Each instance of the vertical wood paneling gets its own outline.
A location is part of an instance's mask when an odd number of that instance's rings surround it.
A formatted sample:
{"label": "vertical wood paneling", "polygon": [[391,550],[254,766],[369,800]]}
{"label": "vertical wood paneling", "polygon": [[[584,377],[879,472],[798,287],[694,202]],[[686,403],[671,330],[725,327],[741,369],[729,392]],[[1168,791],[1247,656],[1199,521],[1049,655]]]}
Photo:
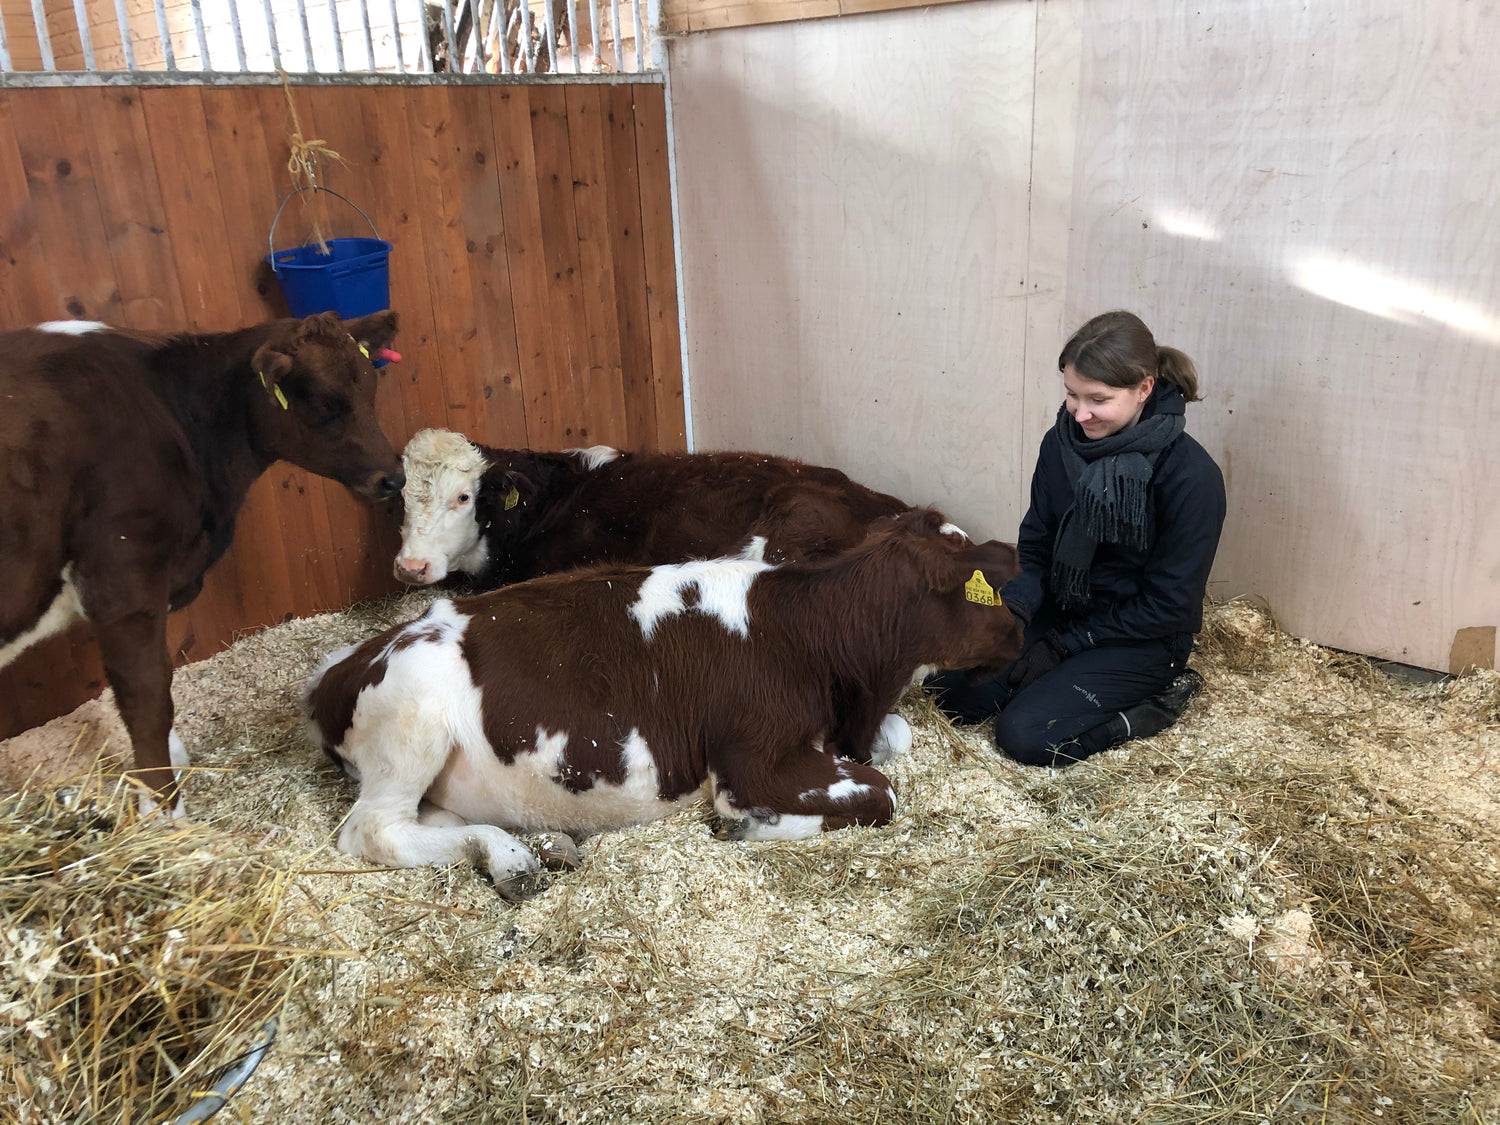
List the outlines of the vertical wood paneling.
{"label": "vertical wood paneling", "polygon": [[[347,161],[324,167],[324,183],[354,199],[391,243],[391,303],[401,315],[401,363],[387,366],[379,400],[382,424],[397,447],[424,425],[454,427],[490,444],[555,448],[602,442],[635,448],[681,448],[684,431],[662,88],[650,85],[384,88],[293,87],[304,134],[321,138]],[[0,328],[80,315],[147,330],[220,331],[286,314],[279,290],[262,265],[271,218],[291,183],[286,168],[291,117],[281,88],[0,89]],[[169,622],[169,641],[178,664],[213,654],[245,628],[331,609],[390,590],[399,508],[358,502],[340,485],[279,462],[257,482],[240,514],[234,546],[207,575],[203,595]],[[40,645],[0,672],[0,738],[66,711],[105,683],[90,632],[84,627]],[[332,200],[326,216],[333,237],[362,234],[359,217]],[[306,232],[295,200],[278,232],[278,246],[296,245]]]}
{"label": "vertical wood paneling", "polygon": [[524,390],[528,446],[543,448],[557,445],[559,403],[555,394],[565,357],[553,343],[545,261],[543,255],[540,208],[537,190],[537,159],[531,131],[531,87],[504,87],[495,90],[490,97],[501,199],[507,233],[507,261],[512,288],[518,356]]}
{"label": "vertical wood paneling", "polygon": [[33,222],[44,237],[39,244],[52,285],[54,304],[67,316],[94,319],[113,319],[116,313],[117,290],[86,139],[85,101],[66,89],[43,89],[29,92],[24,112],[13,114],[11,120],[24,169]]}
{"label": "vertical wood paneling", "polygon": [[603,102],[604,86],[574,86],[565,88],[575,221],[579,251],[579,271],[583,300],[584,326],[588,330],[582,368],[577,370],[581,391],[582,416],[589,420],[579,431],[580,444],[604,444],[629,447],[629,438],[623,388],[618,317],[613,307],[615,266],[610,228],[606,187]]}
{"label": "vertical wood paneling", "polygon": [[76,95],[84,110],[107,242],[117,284],[118,308],[110,321],[143,330],[171,330],[183,327],[186,317],[179,285],[162,285],[162,280],[176,274],[167,214],[149,142],[145,116],[136,90],[80,89]]}
{"label": "vertical wood paneling", "polygon": [[641,223],[645,255],[653,393],[657,422],[657,442],[660,449],[685,450],[686,440],[675,259],[664,90],[657,86],[635,86],[635,125],[639,176]]}
{"label": "vertical wood paneling", "polygon": [[557,412],[554,428],[544,442],[565,447],[588,443],[579,433],[583,407],[582,377],[587,367],[587,334],[572,187],[573,173],[569,140],[565,89],[555,86],[528,88],[531,99],[532,138],[537,164],[536,184],[553,346],[560,360],[552,390]]}
{"label": "vertical wood paneling", "polygon": [[624,86],[610,86],[605,91],[605,168],[610,243],[614,262],[613,304],[621,350],[622,385],[629,448],[657,449],[657,423],[646,288],[646,270],[643,249],[638,165],[636,156],[634,90]]}
{"label": "vertical wood paneling", "polygon": [[478,326],[474,304],[466,233],[461,224],[463,186],[458,165],[465,155],[463,141],[455,135],[447,87],[433,86],[406,91],[411,150],[417,192],[423,203],[420,212],[437,335],[445,377],[440,385],[431,387],[424,413],[463,433],[481,433],[484,428],[483,396],[466,393],[460,373],[479,369]]}
{"label": "vertical wood paneling", "polygon": [[0,91],[0,310],[9,326],[37,322],[58,315],[36,215],[30,201],[26,172],[13,119],[31,113],[31,91]]}

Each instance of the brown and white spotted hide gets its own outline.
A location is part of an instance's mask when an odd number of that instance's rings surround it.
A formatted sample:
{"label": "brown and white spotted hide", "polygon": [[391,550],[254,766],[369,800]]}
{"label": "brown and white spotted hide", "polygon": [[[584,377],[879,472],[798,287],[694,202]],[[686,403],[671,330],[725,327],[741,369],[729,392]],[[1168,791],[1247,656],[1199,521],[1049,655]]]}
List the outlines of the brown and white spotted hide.
{"label": "brown and white spotted hide", "polygon": [[[537,861],[506,829],[592,833],[659,818],[707,794],[720,814],[747,839],[792,839],[849,825],[885,825],[894,813],[894,795],[886,777],[871,767],[910,744],[910,730],[891,709],[919,667],[1000,666],[1019,653],[1020,631],[1007,608],[970,599],[965,585],[978,570],[996,589],[1018,571],[1015,548],[996,542],[975,545],[928,509],[878,521],[865,542],[832,559],[777,565],[746,556],[641,568],[608,566],[540,578],[476,597],[436,602],[424,617],[330,657],[308,687],[310,734],[361,783],[358,800],[340,835],[340,848],[376,863],[406,866],[474,858],[508,894]],[[421,813],[425,801],[443,820]]]}

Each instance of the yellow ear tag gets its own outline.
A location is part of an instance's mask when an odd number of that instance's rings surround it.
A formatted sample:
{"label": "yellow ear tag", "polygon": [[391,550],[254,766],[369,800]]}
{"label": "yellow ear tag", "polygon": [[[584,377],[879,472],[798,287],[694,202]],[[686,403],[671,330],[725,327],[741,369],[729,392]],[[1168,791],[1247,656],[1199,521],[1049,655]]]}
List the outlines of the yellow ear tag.
{"label": "yellow ear tag", "polygon": [[266,380],[265,376],[263,372],[257,372],[261,381],[263,388],[267,386]]}
{"label": "yellow ear tag", "polygon": [[274,390],[274,394],[276,399],[284,410],[289,409],[288,401],[278,383]]}
{"label": "yellow ear tag", "polygon": [[976,569],[971,577],[965,584],[965,596],[967,600],[982,605],[993,606],[1000,603],[993,588],[986,580],[981,570]]}
{"label": "yellow ear tag", "polygon": [[520,498],[518,490],[513,484],[503,499],[503,506],[504,510],[509,511],[517,506]]}
{"label": "yellow ear tag", "polygon": [[365,344],[361,342],[357,342],[358,350],[368,359],[370,354]]}

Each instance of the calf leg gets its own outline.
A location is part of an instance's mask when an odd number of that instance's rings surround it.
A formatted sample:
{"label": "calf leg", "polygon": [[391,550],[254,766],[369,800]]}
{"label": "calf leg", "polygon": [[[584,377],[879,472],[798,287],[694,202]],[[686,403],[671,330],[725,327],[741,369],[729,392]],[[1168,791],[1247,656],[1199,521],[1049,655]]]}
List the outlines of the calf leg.
{"label": "calf leg", "polygon": [[179,795],[178,783],[172,768],[175,749],[181,765],[186,765],[186,753],[172,729],[174,711],[171,695],[172,670],[166,642],[166,605],[158,611],[143,611],[97,625],[97,638],[105,671],[115,694],[117,707],[132,743],[134,768],[130,773],[158,795],[159,805],[170,805]]}
{"label": "calf leg", "polygon": [[[493,825],[466,823],[463,818],[421,799],[446,763],[452,746],[442,724],[415,712],[396,709],[365,735],[353,734],[339,752],[357,765],[362,779],[360,794],[340,833],[338,847],[346,853],[391,866],[406,867],[454,863],[464,858],[488,873],[500,894],[509,899],[525,897],[525,877],[539,870],[538,859],[511,834]],[[394,732],[424,731],[420,736],[391,739]]]}
{"label": "calf leg", "polygon": [[870,763],[876,766],[882,765],[894,758],[909,751],[912,745],[913,738],[910,726],[900,715],[893,713],[886,715],[875,736],[871,750]]}
{"label": "calf leg", "polygon": [[[536,854],[542,866],[555,870],[576,870],[581,864],[582,860],[575,841],[568,835],[554,831],[540,838]],[[424,800],[420,802],[417,819],[420,826],[463,827],[471,823],[452,811]]]}
{"label": "calf leg", "polygon": [[363,791],[339,835],[339,850],[394,868],[452,864],[464,859],[488,873],[502,897],[513,900],[527,897],[527,876],[539,870],[539,862],[513,835],[495,826],[479,824],[457,826],[419,823],[414,807],[405,811],[388,801],[370,800]]}
{"label": "calf leg", "polygon": [[888,779],[874,768],[816,747],[781,760],[775,770],[731,769],[713,774],[714,803],[721,815],[735,823],[728,833],[731,837],[755,840],[796,839],[853,825],[880,826],[889,822],[895,810],[894,795]]}

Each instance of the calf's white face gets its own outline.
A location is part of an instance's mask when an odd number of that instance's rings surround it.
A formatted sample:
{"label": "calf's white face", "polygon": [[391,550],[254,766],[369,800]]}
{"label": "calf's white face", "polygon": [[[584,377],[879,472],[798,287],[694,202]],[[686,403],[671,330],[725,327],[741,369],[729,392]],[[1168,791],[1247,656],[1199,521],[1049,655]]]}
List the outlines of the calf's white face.
{"label": "calf's white face", "polygon": [[476,501],[485,462],[480,452],[461,435],[441,430],[423,430],[411,439],[402,455],[407,479],[403,490],[404,511],[401,546],[394,563],[395,577],[412,585],[428,585],[442,580],[452,571],[477,573],[486,561],[487,549],[481,538]]}

